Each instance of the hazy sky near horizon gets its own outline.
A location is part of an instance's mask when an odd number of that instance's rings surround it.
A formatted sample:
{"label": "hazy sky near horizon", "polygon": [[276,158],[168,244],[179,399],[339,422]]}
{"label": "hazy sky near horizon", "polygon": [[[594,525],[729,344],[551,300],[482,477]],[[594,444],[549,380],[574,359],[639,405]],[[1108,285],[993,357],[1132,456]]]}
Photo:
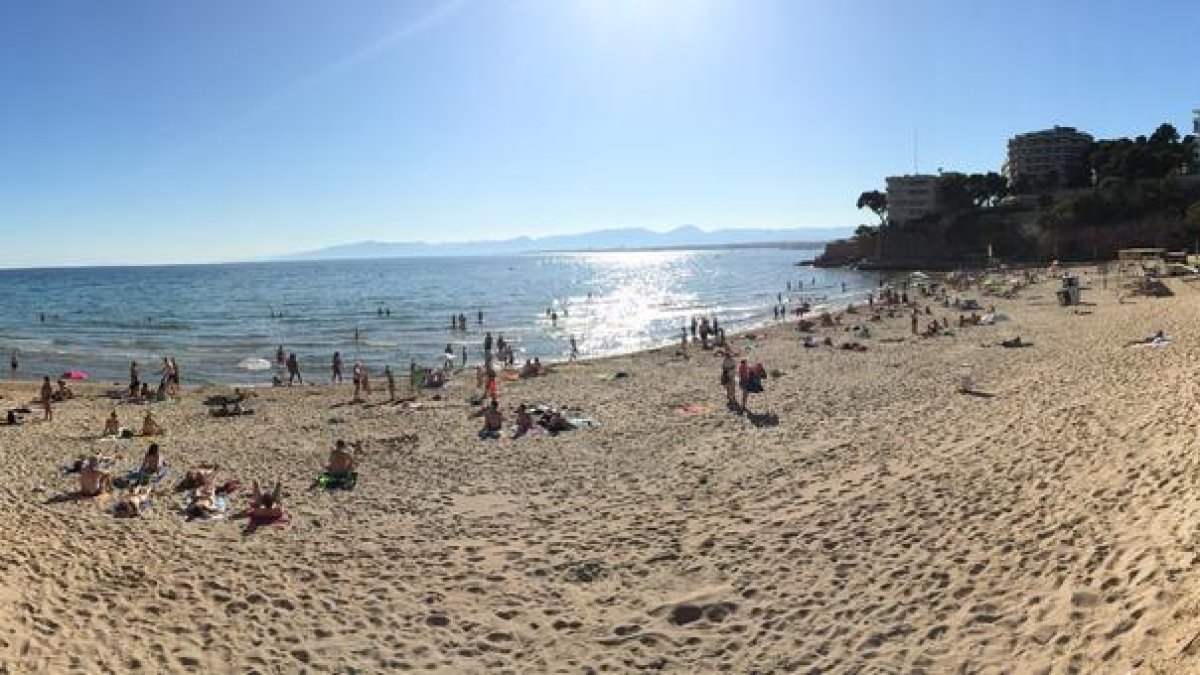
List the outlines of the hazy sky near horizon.
{"label": "hazy sky near horizon", "polygon": [[853,206],[860,191],[881,186],[884,175],[912,172],[914,129],[919,137],[919,169],[998,170],[1010,135],[1063,123],[1103,136],[1146,134],[1164,120],[1190,132],[1192,107],[1200,107],[1200,71],[1195,58],[1200,6],[1181,0],[1141,4],[1112,0],[973,2],[953,0],[361,0],[349,3],[306,0],[167,2],[160,0],[13,0],[0,4],[0,266],[118,262],[139,263],[241,259],[366,239],[452,241],[575,232],[612,227],[791,227],[851,225],[872,220]]}

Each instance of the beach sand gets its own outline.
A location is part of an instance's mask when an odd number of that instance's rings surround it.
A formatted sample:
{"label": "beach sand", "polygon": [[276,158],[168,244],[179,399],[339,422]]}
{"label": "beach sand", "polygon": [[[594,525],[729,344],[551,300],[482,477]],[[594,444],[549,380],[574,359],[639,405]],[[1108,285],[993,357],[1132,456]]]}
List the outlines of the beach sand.
{"label": "beach sand", "polygon": [[[435,401],[424,395],[421,408],[348,404],[350,386],[259,390],[254,417],[211,419],[200,402],[215,386],[153,408],[169,434],[160,440],[172,471],[149,514],[116,520],[102,500],[51,501],[76,487],[56,467],[91,451],[119,452],[132,468],[148,441],[95,441],[112,403],[90,393],[57,408],[54,422],[0,428],[0,672],[564,672],[670,672],[1187,673],[1200,671],[1200,433],[1197,429],[1200,289],[1172,281],[1175,297],[1118,303],[1115,290],[1085,289],[1088,315],[1057,306],[1050,281],[996,304],[1013,320],[928,340],[911,338],[905,316],[874,325],[867,353],[800,348],[793,327],[780,325],[735,342],[778,374],[751,403],[754,419],[729,413],[718,383],[719,359],[697,349],[684,361],[671,348],[565,366],[548,377],[502,385],[500,401],[566,404],[603,424],[550,437],[480,442],[468,403],[475,376],[463,375]],[[188,464],[218,462],[222,478],[284,482],[290,523],[244,534],[242,522],[185,522],[169,487]],[[307,489],[336,438],[367,441],[356,490],[331,493]],[[1176,338],[1165,349],[1121,346],[1161,327]],[[30,399],[35,383],[0,387],[4,404]],[[135,427],[143,408],[119,404],[123,423]],[[966,371],[984,396],[954,392]],[[1035,345],[1007,350],[994,343],[1017,334]]]}

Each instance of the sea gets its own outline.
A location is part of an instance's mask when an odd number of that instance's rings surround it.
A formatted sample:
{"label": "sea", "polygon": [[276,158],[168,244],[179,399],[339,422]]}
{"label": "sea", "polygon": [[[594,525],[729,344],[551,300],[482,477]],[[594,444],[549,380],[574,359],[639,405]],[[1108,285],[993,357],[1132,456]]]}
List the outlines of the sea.
{"label": "sea", "polygon": [[[878,282],[877,275],[848,270],[797,266],[814,252],[794,249],[730,249],[629,252],[552,253],[489,257],[398,258],[363,260],[0,270],[0,346],[6,355],[17,349],[20,380],[78,370],[99,381],[126,382],[131,360],[140,362],[143,379],[150,379],[164,357],[176,357],[184,383],[269,384],[272,371],[249,372],[238,367],[246,358],[261,357],[274,363],[277,348],[296,354],[307,381],[327,381],[333,352],[341,351],[347,369],[356,359],[373,368],[438,364],[448,343],[458,356],[465,345],[471,365],[480,361],[486,331],[515,345],[519,359],[563,360],[570,354],[570,336],[575,336],[583,358],[625,353],[675,342],[693,316],[715,316],[731,332],[772,321],[772,308],[782,302],[793,308],[801,301],[835,306],[863,298]],[[451,329],[451,316],[466,315],[467,330]]]}

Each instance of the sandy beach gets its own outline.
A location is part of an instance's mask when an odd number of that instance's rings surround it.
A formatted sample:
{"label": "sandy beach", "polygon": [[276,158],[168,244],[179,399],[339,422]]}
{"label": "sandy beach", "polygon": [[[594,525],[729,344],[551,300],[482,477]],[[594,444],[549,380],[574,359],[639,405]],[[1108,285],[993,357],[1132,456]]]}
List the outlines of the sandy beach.
{"label": "sandy beach", "polygon": [[[563,366],[547,377],[501,384],[500,400],[507,413],[519,402],[565,405],[601,426],[518,440],[478,441],[471,372],[416,407],[387,404],[378,389],[367,404],[350,404],[350,385],[259,389],[253,417],[210,418],[202,400],[229,388],[188,389],[181,401],[152,406],[167,435],[159,440],[170,468],[146,514],[127,520],[112,516],[113,498],[58,500],[78,485],[58,467],[92,452],[117,453],[121,468],[136,468],[149,440],[97,441],[112,404],[99,383],[80,387],[81,397],[56,407],[54,420],[0,428],[0,531],[0,672],[307,672],[588,673],[592,672],[1189,673],[1200,670],[1200,465],[1195,364],[1200,357],[1200,287],[1170,281],[1175,297],[1118,302],[1115,286],[1085,289],[1083,313],[1057,306],[1051,281],[995,303],[1011,320],[926,340],[910,335],[907,315],[872,324],[867,353],[800,347],[794,326],[781,324],[734,342],[750,358],[777,372],[751,404],[753,419],[726,411],[717,357],[695,348],[683,359],[671,348]],[[186,522],[174,484],[189,465],[216,462],[220,478],[241,481],[232,503],[245,506],[251,481],[283,481],[288,522],[246,533],[244,521]],[[366,442],[353,491],[310,490],[336,438]],[[35,382],[0,386],[5,408],[33,398]],[[1123,346],[1160,328],[1174,337],[1166,347]],[[144,406],[115,405],[124,425],[138,427]],[[1034,346],[1007,350],[997,343],[1018,334]],[[954,391],[964,372],[975,381],[976,395]],[[839,329],[824,329],[836,342],[850,337]]]}

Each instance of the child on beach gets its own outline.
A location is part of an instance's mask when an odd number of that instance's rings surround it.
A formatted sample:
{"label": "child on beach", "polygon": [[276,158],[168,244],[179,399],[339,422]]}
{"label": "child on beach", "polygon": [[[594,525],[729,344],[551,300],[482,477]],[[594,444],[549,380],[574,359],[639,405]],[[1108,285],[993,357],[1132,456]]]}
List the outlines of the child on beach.
{"label": "child on beach", "polygon": [[42,405],[44,414],[44,420],[49,421],[53,419],[52,403],[53,395],[53,389],[48,376],[45,376],[40,391],[40,401]]}

